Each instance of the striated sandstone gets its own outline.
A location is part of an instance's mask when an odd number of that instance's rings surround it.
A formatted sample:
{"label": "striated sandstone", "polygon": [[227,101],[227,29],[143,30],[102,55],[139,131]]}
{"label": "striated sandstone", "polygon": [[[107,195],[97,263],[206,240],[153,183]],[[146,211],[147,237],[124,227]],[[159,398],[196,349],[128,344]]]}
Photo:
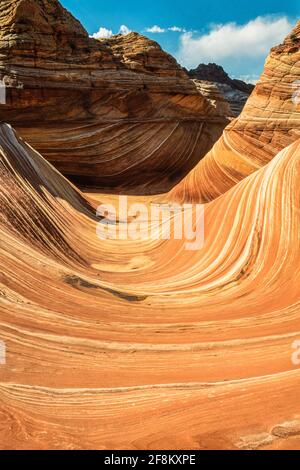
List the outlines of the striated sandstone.
{"label": "striated sandstone", "polygon": [[228,122],[228,116],[217,113],[211,102],[201,95],[195,85],[172,57],[164,52],[155,42],[135,33],[100,41],[90,38],[80,23],[55,0],[2,0],[0,8],[0,76],[7,85],[7,105],[0,105],[0,119],[11,123],[26,140],[60,171],[80,184],[120,190],[150,193],[166,191],[193,168],[212,146]]}
{"label": "striated sandstone", "polygon": [[208,81],[200,80],[193,80],[200,93],[208,99],[216,110],[216,112],[227,116],[230,118],[234,118],[240,115],[249,97],[249,94],[233,88],[226,84]]}
{"label": "striated sandstone", "polygon": [[234,90],[238,90],[247,94],[250,95],[254,88],[254,84],[245,83],[244,81],[236,79],[231,79],[225,71],[222,66],[212,63],[207,64],[201,64],[195,69],[188,71],[188,75],[193,79],[204,81],[208,81],[216,83],[221,84],[227,85]]}
{"label": "striated sandstone", "polygon": [[231,79],[221,66],[209,63],[211,64],[201,64],[195,69],[188,71],[188,75],[192,78],[200,90],[205,89],[208,87],[216,90],[217,96],[217,104],[223,101],[227,102],[229,106],[228,105],[227,115],[233,117],[239,116],[243,109],[248,99],[254,88],[254,85],[246,83],[241,80]]}
{"label": "striated sandstone", "polygon": [[[100,219],[95,216],[98,203],[115,204],[117,195],[81,192],[7,124],[0,124],[0,341],[6,342],[6,364],[0,364],[0,449],[297,449],[300,445],[299,385],[300,368],[291,361],[300,332],[300,186],[300,145],[296,92],[291,102],[291,85],[299,75],[299,25],[284,44],[272,50],[264,74],[240,119],[232,123],[216,146],[174,194],[181,199],[212,200],[204,205],[205,246],[197,251],[185,250],[186,238],[175,239],[172,228],[170,239],[100,240],[95,233]],[[182,86],[193,87],[171,58],[161,61],[158,48],[136,34],[101,42],[91,41],[93,50],[85,54],[83,45],[90,40],[80,26],[63,8],[58,10],[64,53],[51,48],[57,1],[2,2],[0,8],[5,27],[0,30],[5,78],[9,84],[6,111],[32,138],[42,139],[48,161],[68,145],[69,159],[64,158],[65,174],[86,172],[79,149],[92,147],[91,135],[99,145],[99,116],[87,119],[92,109],[103,109],[103,95],[111,96],[114,106],[107,102],[107,113],[129,112],[128,93],[132,98],[132,113],[139,118],[154,108],[161,117],[162,130],[166,124],[166,114],[194,110],[199,101],[206,106],[206,116],[225,115],[229,106],[207,82],[201,84],[202,92],[182,94]],[[110,124],[111,140],[126,155],[129,129],[120,113],[119,136],[116,140],[114,124]],[[131,88],[133,77],[142,77],[154,105],[148,109]],[[33,50],[36,28],[9,21],[29,13],[32,23],[42,24],[39,47]],[[174,143],[173,165],[182,149],[196,142],[187,138],[187,131]],[[161,196],[131,196],[128,200],[158,206]],[[78,38],[78,64],[72,57],[68,33]],[[95,100],[91,109],[90,88],[84,91],[88,76],[95,85]],[[149,126],[138,140],[141,148],[149,138]],[[130,187],[135,187],[126,163],[124,172]],[[126,226],[124,218],[113,222],[121,231]],[[11,101],[14,94],[18,98],[19,116]],[[153,144],[162,137],[153,126]],[[162,220],[158,229],[164,233],[168,220]],[[116,106],[116,90],[120,90],[120,107]],[[143,181],[144,189],[150,191],[154,187]],[[99,49],[103,55],[96,65]],[[150,46],[151,54],[141,52]],[[141,185],[141,179],[135,175],[137,185]],[[111,143],[108,160],[112,157]]]}
{"label": "striated sandstone", "polygon": [[222,136],[212,149],[191,172],[171,193],[171,198],[179,200],[209,201],[224,193],[238,182],[253,172],[265,165],[281,150],[299,138],[300,132],[300,88],[299,84],[300,68],[300,22],[298,22],[294,30],[286,39],[283,44],[273,48],[266,62],[263,73],[240,116],[226,127]]}

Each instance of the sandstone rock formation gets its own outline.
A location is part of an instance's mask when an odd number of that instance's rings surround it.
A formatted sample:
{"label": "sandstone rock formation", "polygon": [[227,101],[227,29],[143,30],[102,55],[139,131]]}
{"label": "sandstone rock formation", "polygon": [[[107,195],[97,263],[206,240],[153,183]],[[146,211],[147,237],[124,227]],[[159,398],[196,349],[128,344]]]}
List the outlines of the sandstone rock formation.
{"label": "sandstone rock formation", "polygon": [[185,240],[99,240],[96,235],[96,223],[91,202],[18,137],[9,126],[1,124],[0,129],[0,241],[0,337],[7,347],[6,365],[0,365],[0,449],[212,449],[300,448],[299,393],[298,389],[300,370],[291,363],[292,343],[299,338],[300,226],[300,140],[282,151],[268,165],[247,178],[205,208],[205,243],[203,249],[193,252],[184,250]]}
{"label": "sandstone rock formation", "polygon": [[218,105],[222,100],[229,104],[227,112],[228,116],[237,117],[242,111],[250,95],[254,88],[254,85],[246,83],[240,80],[235,79],[231,79],[221,66],[209,63],[211,64],[201,64],[195,69],[190,70],[188,73],[200,90],[208,88],[216,90]]}
{"label": "sandstone rock formation", "polygon": [[218,111],[223,113],[230,118],[234,118],[240,115],[249,97],[249,94],[232,88],[228,85],[215,82],[200,80],[193,80],[200,93],[204,95],[212,104]]}
{"label": "sandstone rock formation", "polygon": [[299,84],[300,66],[300,23],[299,21],[294,30],[286,39],[283,44],[273,48],[266,62],[264,71],[241,115],[234,121],[228,125],[220,139],[208,154],[174,190],[171,194],[171,198],[179,200],[209,201],[217,197],[225,192],[239,181],[266,164],[282,149],[300,137],[300,88]]}
{"label": "sandstone rock formation", "polygon": [[55,0],[2,0],[0,7],[0,76],[7,86],[7,105],[0,105],[0,119],[11,123],[28,142],[68,177],[81,184],[151,193],[166,191],[198,163],[221,134],[228,121],[227,116],[218,115],[214,106],[200,94],[197,88],[179,65],[154,42],[135,33],[102,41],[91,39],[80,23]]}
{"label": "sandstone rock formation", "polygon": [[[0,112],[43,150],[45,159],[8,124],[0,123],[0,346],[5,345],[5,362],[0,356],[0,449],[296,449],[300,447],[299,364],[291,360],[300,339],[300,192],[299,73],[300,22],[283,44],[272,50],[261,79],[240,118],[231,123],[211,152],[172,193],[158,196],[129,196],[129,202],[142,203],[131,216],[113,219],[111,209],[121,188],[154,190],[148,175],[138,174],[145,162],[131,158],[143,155],[148,171],[154,164],[153,179],[157,178],[159,146],[165,171],[160,174],[166,185],[168,165],[185,168],[199,142],[211,138],[229,104],[204,81],[200,92],[170,56],[166,56],[157,45],[135,34],[99,42],[89,39],[82,26],[53,0],[2,0],[0,7],[0,70],[7,86],[7,103],[0,106]],[[138,224],[152,207],[169,206],[170,199],[205,201],[203,227],[205,235],[203,246],[194,251],[186,250],[187,236],[175,237],[175,221],[181,221],[181,209],[157,220],[157,234],[167,234],[171,218],[169,237],[98,238],[99,226],[114,227],[123,233],[129,221]],[[73,177],[104,178],[116,189],[110,194],[80,190],[46,160],[52,161]],[[195,225],[196,207],[189,207],[186,218]],[[95,211],[102,202],[103,214]]]}
{"label": "sandstone rock formation", "polygon": [[241,80],[235,79],[231,79],[225,71],[222,66],[212,63],[208,64],[200,64],[196,69],[192,69],[188,71],[188,75],[193,79],[218,83],[227,85],[234,90],[238,90],[247,94],[250,95],[254,89],[254,85],[245,82]]}

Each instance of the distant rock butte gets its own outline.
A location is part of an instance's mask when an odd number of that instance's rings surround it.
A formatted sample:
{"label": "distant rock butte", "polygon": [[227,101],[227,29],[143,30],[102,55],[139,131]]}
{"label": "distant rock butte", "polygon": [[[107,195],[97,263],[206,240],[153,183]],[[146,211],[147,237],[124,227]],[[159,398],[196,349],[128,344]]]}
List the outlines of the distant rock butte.
{"label": "distant rock butte", "polygon": [[0,119],[11,123],[24,138],[61,172],[79,184],[111,189],[148,193],[167,191],[196,165],[218,138],[229,121],[226,113],[212,101],[199,93],[199,89],[170,55],[164,52],[158,44],[136,33],[114,37],[108,40],[93,40],[78,21],[55,0],[2,0],[0,7],[0,75],[7,87],[7,105],[0,105]]}
{"label": "distant rock butte", "polygon": [[240,116],[229,124],[224,131],[222,136],[209,152],[190,173],[187,177],[174,188],[170,195],[171,199],[189,201],[210,201],[218,197],[244,178],[268,163],[277,153],[300,137],[300,22],[298,22],[292,33],[288,35],[283,44],[273,48],[265,64],[264,72],[247,102]]}
{"label": "distant rock butte", "polygon": [[250,94],[254,88],[254,84],[245,83],[244,81],[230,78],[223,68],[223,67],[214,63],[207,64],[200,64],[196,69],[192,69],[188,71],[188,75],[193,79],[202,80],[224,84],[228,85],[233,89]]}

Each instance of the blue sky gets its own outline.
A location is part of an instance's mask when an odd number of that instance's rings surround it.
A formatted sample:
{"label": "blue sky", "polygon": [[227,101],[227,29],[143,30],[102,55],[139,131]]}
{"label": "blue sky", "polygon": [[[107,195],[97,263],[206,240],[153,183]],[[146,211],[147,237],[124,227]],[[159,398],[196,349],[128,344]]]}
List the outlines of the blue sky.
{"label": "blue sky", "polygon": [[296,20],[300,18],[300,0],[254,0],[247,2],[240,0],[154,0],[150,1],[140,0],[62,0],[62,4],[72,12],[82,23],[91,35],[100,31],[99,36],[107,36],[118,33],[122,25],[126,26],[122,31],[132,30],[144,34],[160,43],[162,47],[176,57],[181,64],[189,68],[193,68],[199,63],[217,62],[225,68],[230,75],[251,81],[255,81],[259,76],[262,70],[265,58],[271,46],[281,42]]}

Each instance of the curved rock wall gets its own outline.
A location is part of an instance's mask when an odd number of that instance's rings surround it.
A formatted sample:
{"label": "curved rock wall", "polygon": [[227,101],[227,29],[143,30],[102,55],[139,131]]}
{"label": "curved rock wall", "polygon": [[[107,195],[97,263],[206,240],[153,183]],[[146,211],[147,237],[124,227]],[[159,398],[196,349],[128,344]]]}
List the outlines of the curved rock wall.
{"label": "curved rock wall", "polygon": [[118,190],[151,193],[167,191],[196,165],[212,146],[228,122],[228,116],[217,113],[215,108],[199,92],[197,88],[173,58],[162,50],[158,44],[136,33],[120,36],[104,41],[91,39],[80,23],[55,0],[3,0],[0,7],[0,75],[7,87],[7,105],[0,105],[0,119],[11,123],[26,140],[63,173],[80,184]]}
{"label": "curved rock wall", "polygon": [[259,81],[247,102],[242,114],[225,128],[222,136],[212,149],[191,172],[171,193],[171,197],[178,200],[209,201],[221,195],[245,177],[265,165],[281,150],[300,137],[300,85],[299,81],[300,69],[300,21],[292,33],[288,36],[283,44],[273,48],[266,62],[264,71]]}

